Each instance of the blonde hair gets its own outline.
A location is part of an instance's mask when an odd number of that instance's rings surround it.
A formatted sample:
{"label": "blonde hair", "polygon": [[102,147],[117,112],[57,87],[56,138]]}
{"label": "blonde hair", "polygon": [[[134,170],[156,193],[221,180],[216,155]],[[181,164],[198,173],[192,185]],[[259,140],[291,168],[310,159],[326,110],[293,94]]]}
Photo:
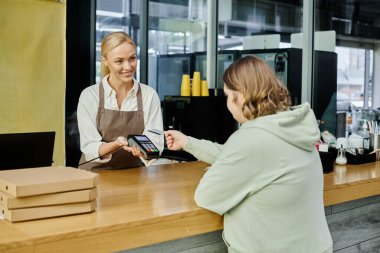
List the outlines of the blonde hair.
{"label": "blonde hair", "polygon": [[268,115],[287,110],[291,104],[291,100],[287,89],[277,77],[268,64],[259,58],[254,56],[249,56],[242,58],[230,65],[224,73],[223,78],[224,83],[229,89],[242,92],[244,99],[242,110],[243,115],[249,120],[262,116]]}
{"label": "blonde hair", "polygon": [[[137,48],[135,44],[131,38],[127,33],[123,32],[113,32],[108,34],[104,37],[104,38],[101,45],[101,56],[105,58],[106,58],[107,54],[116,47],[120,45],[125,42],[127,42],[132,45],[135,49]],[[110,72],[109,68],[101,61],[101,77],[103,77],[109,74]]]}

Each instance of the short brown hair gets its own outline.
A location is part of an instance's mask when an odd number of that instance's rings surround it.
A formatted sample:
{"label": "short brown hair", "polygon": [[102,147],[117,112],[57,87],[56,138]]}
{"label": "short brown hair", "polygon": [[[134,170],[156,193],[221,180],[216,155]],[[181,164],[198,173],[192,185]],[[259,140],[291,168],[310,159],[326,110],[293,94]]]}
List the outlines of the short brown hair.
{"label": "short brown hair", "polygon": [[[123,32],[113,32],[108,34],[103,38],[103,40],[101,46],[101,56],[105,58],[106,58],[107,55],[111,50],[125,42],[127,42],[133,46],[136,50],[136,46],[132,39],[127,33]],[[103,60],[101,63],[101,76],[103,77],[109,74],[110,72],[109,68],[108,67],[104,65]]]}
{"label": "short brown hair", "polygon": [[244,102],[242,110],[244,116],[249,120],[262,116],[273,114],[277,112],[288,110],[291,102],[288,90],[282,83],[268,64],[259,58],[254,56],[246,56],[231,64],[224,73],[223,78],[224,83],[229,89],[242,92],[245,101]]}

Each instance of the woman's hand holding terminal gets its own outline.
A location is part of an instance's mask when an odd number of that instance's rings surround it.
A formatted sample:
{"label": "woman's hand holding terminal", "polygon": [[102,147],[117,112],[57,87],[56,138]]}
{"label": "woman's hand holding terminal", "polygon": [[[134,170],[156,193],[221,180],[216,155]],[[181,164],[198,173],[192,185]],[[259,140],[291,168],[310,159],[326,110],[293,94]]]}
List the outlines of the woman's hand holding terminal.
{"label": "woman's hand holding terminal", "polygon": [[175,130],[170,130],[164,132],[166,140],[167,146],[170,150],[178,150],[183,149],[186,145],[189,137],[180,132]]}
{"label": "woman's hand holding terminal", "polygon": [[128,146],[128,142],[126,138],[122,136],[119,136],[115,141],[118,145],[123,147],[123,149],[129,152],[132,152],[133,156],[141,157],[145,158],[143,154],[138,147],[134,145],[135,146],[131,146],[133,147]]}

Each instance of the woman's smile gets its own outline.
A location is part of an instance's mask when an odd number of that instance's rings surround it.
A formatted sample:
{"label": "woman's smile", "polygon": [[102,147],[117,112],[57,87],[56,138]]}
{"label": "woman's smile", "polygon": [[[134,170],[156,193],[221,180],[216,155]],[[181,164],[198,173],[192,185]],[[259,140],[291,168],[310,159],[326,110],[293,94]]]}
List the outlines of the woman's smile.
{"label": "woman's smile", "polygon": [[127,78],[133,77],[133,73],[134,75],[133,71],[124,71],[120,73],[121,76]]}

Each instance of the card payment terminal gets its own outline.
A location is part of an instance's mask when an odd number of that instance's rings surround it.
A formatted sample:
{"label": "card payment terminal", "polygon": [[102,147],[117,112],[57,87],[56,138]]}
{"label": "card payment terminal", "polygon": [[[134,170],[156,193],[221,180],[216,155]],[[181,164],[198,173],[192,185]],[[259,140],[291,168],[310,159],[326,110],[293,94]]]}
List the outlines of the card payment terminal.
{"label": "card payment terminal", "polygon": [[159,158],[159,151],[158,149],[151,141],[146,135],[128,135],[128,145],[131,146],[136,145],[144,155],[146,159],[150,159]]}

